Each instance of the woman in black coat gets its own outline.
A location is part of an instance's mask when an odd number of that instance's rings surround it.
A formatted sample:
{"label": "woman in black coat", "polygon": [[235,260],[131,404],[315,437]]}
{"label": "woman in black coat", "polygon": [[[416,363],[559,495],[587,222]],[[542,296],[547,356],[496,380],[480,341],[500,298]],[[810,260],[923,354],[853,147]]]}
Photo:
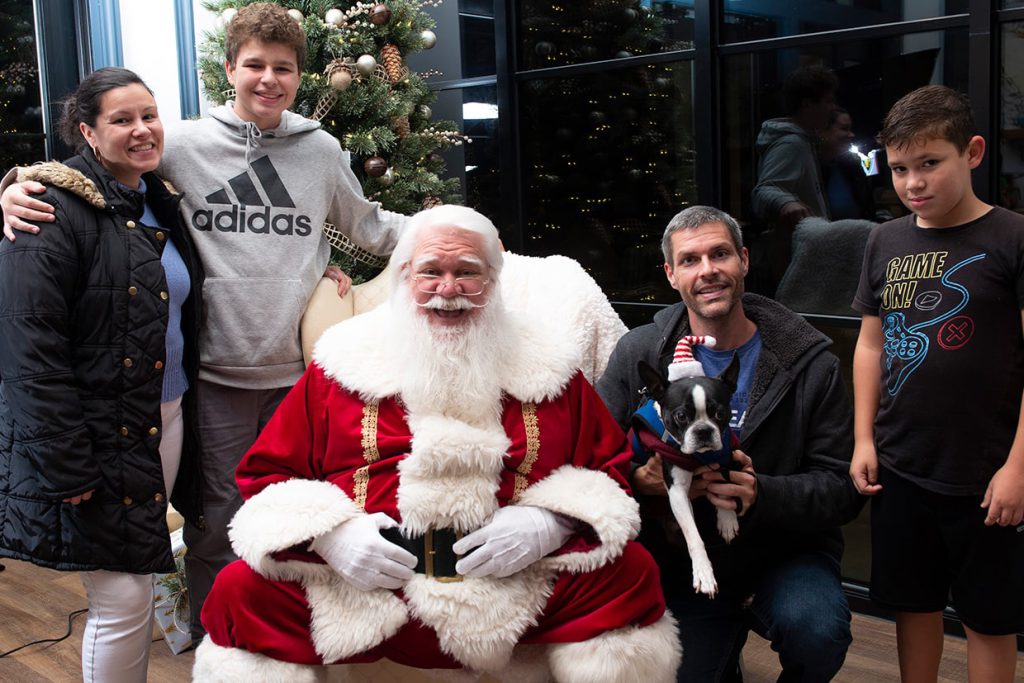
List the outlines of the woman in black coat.
{"label": "woman in black coat", "polygon": [[64,105],[61,135],[81,153],[62,164],[48,163],[21,170],[20,178],[41,181],[48,187],[42,199],[54,206],[55,223],[0,245],[0,555],[57,569],[82,572],[90,607],[83,645],[83,678],[88,681],[145,681],[152,627],[153,603],[152,573],[175,571],[165,514],[170,494],[180,512],[199,524],[196,449],[189,386],[194,384],[199,360],[195,345],[202,277],[198,259],[178,215],[178,199],[154,173],[163,151],[163,131],[152,94],[138,76],[125,69],[105,68],[88,75]]}

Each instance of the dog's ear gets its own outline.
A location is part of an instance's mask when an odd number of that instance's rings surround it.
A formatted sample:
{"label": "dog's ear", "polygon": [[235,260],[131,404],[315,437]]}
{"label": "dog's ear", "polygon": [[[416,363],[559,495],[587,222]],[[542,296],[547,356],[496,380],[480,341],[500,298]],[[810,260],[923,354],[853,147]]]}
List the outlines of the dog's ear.
{"label": "dog's ear", "polygon": [[659,401],[668,385],[667,380],[664,376],[645,361],[639,360],[637,366],[638,373],[641,379],[645,384],[650,394],[654,399]]}
{"label": "dog's ear", "polygon": [[731,392],[736,391],[740,369],[740,360],[738,354],[734,354],[732,360],[729,365],[717,378],[727,386]]}

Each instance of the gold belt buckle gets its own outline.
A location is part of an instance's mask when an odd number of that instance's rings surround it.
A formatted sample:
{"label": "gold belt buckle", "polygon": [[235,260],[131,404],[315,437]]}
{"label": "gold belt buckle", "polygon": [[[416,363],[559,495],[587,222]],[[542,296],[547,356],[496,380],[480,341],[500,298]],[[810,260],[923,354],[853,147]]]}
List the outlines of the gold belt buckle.
{"label": "gold belt buckle", "polygon": [[[442,583],[449,583],[462,582],[464,577],[460,575],[436,577],[434,575],[434,558],[436,554],[434,547],[434,531],[433,527],[429,527],[424,534],[424,575]],[[460,532],[456,532],[456,540],[461,539],[464,535]]]}

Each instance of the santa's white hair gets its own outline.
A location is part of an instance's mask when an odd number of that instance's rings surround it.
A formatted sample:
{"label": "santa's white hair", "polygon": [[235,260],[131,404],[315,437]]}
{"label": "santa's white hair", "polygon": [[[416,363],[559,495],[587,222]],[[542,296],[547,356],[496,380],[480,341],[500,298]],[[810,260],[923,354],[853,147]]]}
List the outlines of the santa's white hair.
{"label": "santa's white hair", "polygon": [[[510,336],[508,316],[502,302],[497,280],[503,264],[501,245],[496,228],[486,217],[467,207],[444,205],[415,214],[400,238],[391,258],[399,265],[394,276],[390,305],[392,309],[392,336],[399,348],[397,373],[401,380],[401,396],[412,414],[441,414],[476,424],[492,424],[499,419],[502,393],[498,369],[502,366],[505,346]],[[410,263],[423,231],[434,227],[451,227],[479,234],[483,237],[481,258],[486,262],[490,283],[486,302],[482,307],[465,297],[434,297],[418,305],[413,298],[408,281]],[[431,324],[422,308],[475,308],[464,324],[450,327]]]}
{"label": "santa's white hair", "polygon": [[393,292],[409,275],[409,265],[424,229],[436,227],[451,227],[479,234],[483,237],[484,252],[483,256],[488,265],[488,280],[497,285],[503,265],[502,247],[497,229],[487,217],[472,209],[457,205],[442,205],[421,211],[413,216],[400,236],[391,256],[391,260],[397,267],[393,269],[391,286]]}

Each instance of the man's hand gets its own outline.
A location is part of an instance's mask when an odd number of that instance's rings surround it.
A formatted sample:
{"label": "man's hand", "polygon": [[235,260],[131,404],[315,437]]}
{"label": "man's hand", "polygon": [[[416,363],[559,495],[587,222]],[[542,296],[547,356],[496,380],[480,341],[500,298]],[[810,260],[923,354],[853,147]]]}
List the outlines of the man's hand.
{"label": "man's hand", "polygon": [[861,495],[873,496],[882,490],[882,486],[878,483],[878,459],[874,444],[868,441],[858,441],[855,446],[849,472],[855,487]]}
{"label": "man's hand", "polygon": [[699,477],[706,482],[706,497],[717,508],[736,511],[737,515],[744,516],[757,500],[757,480],[751,458],[737,448],[732,451],[732,459],[739,463],[740,470],[732,470],[724,474],[718,466],[703,466],[694,471],[694,484]]}
{"label": "man's hand", "polygon": [[339,525],[310,543],[310,549],[317,553],[336,571],[359,590],[368,591],[378,588],[399,589],[413,576],[417,558],[403,548],[383,538],[379,530],[398,526],[397,522],[384,513],[379,512],[354,518]]}
{"label": "man's hand", "polygon": [[460,555],[470,554],[457,562],[456,571],[462,575],[477,578],[489,576],[507,577],[525,568],[537,560],[560,548],[576,530],[576,525],[569,519],[542,508],[531,506],[511,505],[497,509],[489,523],[453,544],[453,551]]}
{"label": "man's hand", "polygon": [[92,496],[96,489],[93,489],[73,497],[67,498],[62,500],[62,502],[71,504],[76,506],[83,502],[90,500]]}
{"label": "man's hand", "polygon": [[779,222],[783,225],[787,227],[793,228],[802,220],[812,215],[810,208],[802,202],[796,201],[790,202],[783,205],[779,212]]}
{"label": "man's hand", "polygon": [[334,281],[337,285],[337,293],[339,298],[343,298],[350,290],[352,283],[351,279],[340,267],[333,265],[328,265],[324,273],[324,276]]}
{"label": "man's hand", "polygon": [[993,475],[984,495],[981,507],[987,509],[988,513],[985,520],[985,525],[1015,526],[1021,524],[1024,519],[1024,470],[1019,464],[1008,462]]}
{"label": "man's hand", "polygon": [[10,241],[15,241],[15,230],[37,234],[40,228],[24,221],[29,220],[39,222],[54,222],[54,207],[46,203],[31,197],[29,193],[36,194],[44,192],[46,188],[40,183],[32,181],[11,184],[0,196],[0,209],[3,213],[4,221],[4,234]]}
{"label": "man's hand", "polygon": [[646,495],[656,495],[667,496],[667,490],[665,486],[662,461],[659,455],[655,454],[643,465],[634,470],[632,480],[632,487],[636,492]]}

